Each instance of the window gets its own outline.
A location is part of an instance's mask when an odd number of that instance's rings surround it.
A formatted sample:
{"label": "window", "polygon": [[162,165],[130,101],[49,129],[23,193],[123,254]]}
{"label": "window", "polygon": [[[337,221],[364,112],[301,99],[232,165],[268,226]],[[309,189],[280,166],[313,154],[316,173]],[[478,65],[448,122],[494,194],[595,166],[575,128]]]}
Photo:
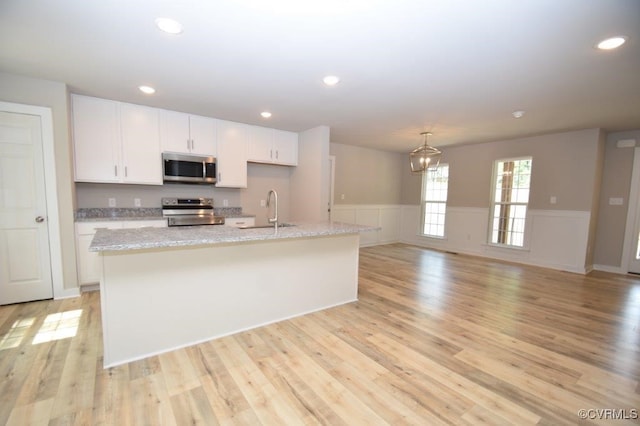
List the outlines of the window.
{"label": "window", "polygon": [[523,247],[526,216],[530,189],[532,158],[527,158],[496,161],[495,166],[493,182],[492,215],[491,221],[492,225],[491,243],[508,246]]}
{"label": "window", "polygon": [[432,237],[444,237],[445,221],[446,206],[448,187],[448,174],[449,168],[447,164],[441,164],[435,169],[428,169],[423,175],[423,192],[422,196],[423,220],[422,235]]}

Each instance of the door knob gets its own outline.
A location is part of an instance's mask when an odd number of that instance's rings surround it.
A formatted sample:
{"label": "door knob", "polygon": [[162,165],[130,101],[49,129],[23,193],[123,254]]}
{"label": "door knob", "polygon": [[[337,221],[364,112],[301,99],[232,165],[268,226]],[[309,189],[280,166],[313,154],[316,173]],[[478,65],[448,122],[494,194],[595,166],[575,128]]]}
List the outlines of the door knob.
{"label": "door knob", "polygon": [[37,216],[35,219],[35,220],[37,223],[41,223],[44,222],[45,218],[41,216]]}

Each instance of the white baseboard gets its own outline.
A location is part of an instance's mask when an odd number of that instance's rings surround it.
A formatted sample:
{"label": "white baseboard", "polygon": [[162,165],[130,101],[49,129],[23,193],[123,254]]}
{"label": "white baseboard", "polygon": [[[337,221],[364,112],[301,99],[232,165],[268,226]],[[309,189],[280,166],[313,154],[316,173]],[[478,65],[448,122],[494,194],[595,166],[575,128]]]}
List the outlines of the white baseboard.
{"label": "white baseboard", "polygon": [[627,274],[627,272],[623,270],[620,266],[614,266],[608,265],[594,264],[593,266],[593,270],[594,270],[613,273],[620,274]]}

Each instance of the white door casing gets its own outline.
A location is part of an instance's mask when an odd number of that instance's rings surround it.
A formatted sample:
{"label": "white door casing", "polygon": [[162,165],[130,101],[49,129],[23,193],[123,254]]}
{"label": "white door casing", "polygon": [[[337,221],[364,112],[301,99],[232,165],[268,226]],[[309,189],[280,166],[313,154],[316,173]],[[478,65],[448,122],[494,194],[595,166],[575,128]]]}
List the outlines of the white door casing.
{"label": "white door casing", "polygon": [[623,247],[622,272],[640,273],[640,259],[638,255],[640,242],[640,148],[634,148],[634,158],[631,183],[628,205],[627,219],[625,231],[625,237]]}
{"label": "white door casing", "polygon": [[0,111],[0,304],[5,304],[52,298],[53,294],[44,168],[41,117],[35,115],[23,114]]}
{"label": "white door casing", "polygon": [[332,215],[334,203],[335,187],[335,165],[336,157],[330,154],[328,163],[329,169],[329,190],[328,213],[328,220],[331,221],[333,217]]}

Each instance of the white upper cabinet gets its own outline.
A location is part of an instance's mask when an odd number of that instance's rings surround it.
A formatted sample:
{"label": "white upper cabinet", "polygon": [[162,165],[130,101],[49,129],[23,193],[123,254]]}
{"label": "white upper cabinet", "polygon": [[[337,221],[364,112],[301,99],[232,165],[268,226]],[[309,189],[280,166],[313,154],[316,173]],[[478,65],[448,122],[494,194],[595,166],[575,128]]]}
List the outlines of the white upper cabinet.
{"label": "white upper cabinet", "polygon": [[273,162],[279,164],[286,165],[297,166],[298,162],[298,133],[274,129],[273,150],[275,158]]}
{"label": "white upper cabinet", "polygon": [[216,156],[216,119],[166,110],[160,110],[160,135],[162,151],[166,151],[207,155]]}
{"label": "white upper cabinet", "polygon": [[82,182],[149,184],[162,184],[161,155],[159,133],[159,114],[157,109],[84,96],[72,95],[75,180]]}
{"label": "white upper cabinet", "polygon": [[81,96],[72,95],[75,180],[87,182],[120,182],[117,168],[120,163],[120,127],[117,103],[112,101]]}
{"label": "white upper cabinet", "polygon": [[165,151],[215,156],[217,167],[217,187],[247,188],[247,161],[281,165],[296,166],[298,162],[298,133],[291,132],[148,107],[79,95],[72,95],[75,181],[82,182],[148,184],[159,185],[163,184],[161,153]]}
{"label": "white upper cabinet", "polygon": [[247,188],[247,129],[249,126],[244,124],[222,120],[216,120],[217,136],[217,159],[216,157],[218,175],[216,187]]}
{"label": "white upper cabinet", "polygon": [[253,162],[265,162],[269,163],[271,162],[273,143],[273,129],[258,126],[248,125],[248,161]]}
{"label": "white upper cabinet", "polygon": [[297,133],[256,126],[248,126],[248,161],[253,162],[288,165],[297,165],[298,159],[298,137]]}
{"label": "white upper cabinet", "polygon": [[121,180],[125,183],[148,184],[162,184],[162,164],[159,140],[159,115],[157,109],[122,103],[120,109],[122,140],[122,163],[124,167],[124,175]]}

